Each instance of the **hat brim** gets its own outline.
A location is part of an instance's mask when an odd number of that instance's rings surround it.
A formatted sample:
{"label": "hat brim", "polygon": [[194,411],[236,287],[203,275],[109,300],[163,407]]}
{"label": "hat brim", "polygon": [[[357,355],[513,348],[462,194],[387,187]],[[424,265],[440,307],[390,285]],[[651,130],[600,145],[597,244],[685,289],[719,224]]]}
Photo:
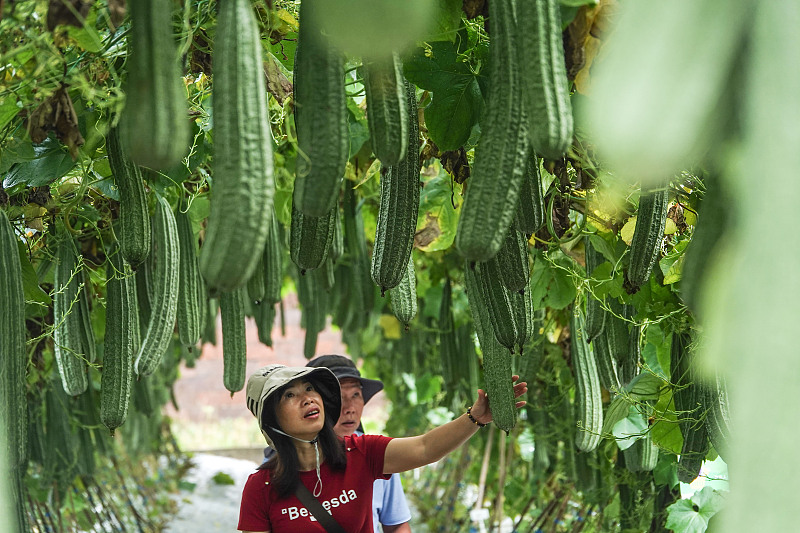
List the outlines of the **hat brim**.
{"label": "hat brim", "polygon": [[362,377],[356,368],[347,366],[318,366],[312,368],[329,368],[339,381],[350,378],[359,380],[361,384],[363,398],[365,404],[376,394],[384,388],[382,381]]}

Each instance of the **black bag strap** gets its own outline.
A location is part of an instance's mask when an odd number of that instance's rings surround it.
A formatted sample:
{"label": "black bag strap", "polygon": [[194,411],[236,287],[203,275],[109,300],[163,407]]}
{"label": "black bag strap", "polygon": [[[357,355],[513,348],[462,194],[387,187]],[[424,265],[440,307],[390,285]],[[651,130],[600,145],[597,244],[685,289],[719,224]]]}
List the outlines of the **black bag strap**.
{"label": "black bag strap", "polygon": [[301,502],[325,529],[329,533],[346,533],[342,527],[312,494],[302,482],[298,481],[295,494]]}

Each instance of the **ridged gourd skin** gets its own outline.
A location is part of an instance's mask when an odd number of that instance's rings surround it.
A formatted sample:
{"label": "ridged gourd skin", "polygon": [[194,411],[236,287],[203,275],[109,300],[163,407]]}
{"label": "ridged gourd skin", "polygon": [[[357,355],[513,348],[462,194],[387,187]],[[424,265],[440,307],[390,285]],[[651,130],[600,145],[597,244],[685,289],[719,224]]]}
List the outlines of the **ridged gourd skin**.
{"label": "ridged gourd skin", "polygon": [[[265,282],[266,274],[265,270],[266,266],[264,260],[264,253],[262,252],[259,257],[258,261],[251,277],[248,279],[246,287],[247,297],[250,303],[258,306],[263,301],[265,294]],[[267,245],[265,242],[265,249]]]}
{"label": "ridged gourd skin", "polygon": [[518,199],[525,172],[528,145],[522,98],[520,71],[517,54],[518,50],[512,0],[496,0],[489,3],[490,37],[489,91],[481,124],[482,135],[476,148],[472,175],[468,181],[455,241],[456,246],[464,258],[471,261],[488,261],[498,252],[508,229],[516,215]]}
{"label": "ridged gourd skin", "polygon": [[276,313],[276,308],[275,304],[264,302],[254,308],[254,318],[256,323],[259,341],[269,347],[273,347],[272,330],[274,325]]}
{"label": "ridged gourd skin", "polygon": [[290,257],[300,270],[302,275],[307,271],[319,268],[324,264],[333,241],[336,217],[335,211],[339,206],[334,206],[325,216],[317,217],[304,214],[293,206],[291,218],[290,239]]}
{"label": "ridged gourd skin", "polygon": [[703,386],[697,381],[693,365],[693,354],[690,347],[691,337],[688,332],[674,332],[672,338],[672,342],[670,362],[671,373],[670,380],[674,388],[674,402],[676,413],[683,438],[683,443],[677,469],[679,482],[690,483],[699,475],[702,464],[709,449],[709,443],[707,429],[704,418],[706,414],[703,409]]}
{"label": "ridged gourd skin", "polygon": [[0,411],[0,433],[7,436],[4,443],[7,447],[3,452],[10,466],[17,468],[24,466],[27,450],[27,434],[26,369],[28,361],[26,346],[25,302],[22,278],[22,270],[18,247],[19,241],[5,212],[0,209],[0,294],[4,300],[0,308],[0,402],[5,408]]}
{"label": "ridged gourd skin", "polygon": [[264,295],[264,302],[271,304],[275,304],[281,300],[281,292],[283,277],[283,248],[281,242],[281,229],[274,211],[271,220],[268,238],[263,253],[265,282]]}
{"label": "ridged gourd skin", "polygon": [[416,90],[413,84],[405,82],[404,104],[407,108],[408,122],[405,158],[398,164],[390,167],[380,178],[380,200],[377,225],[371,265],[371,277],[382,292],[397,286],[402,278],[413,248],[420,202],[419,157],[419,132],[417,118]]}
{"label": "ridged gourd skin", "polygon": [[512,226],[509,229],[504,240],[503,244],[497,254],[491,261],[496,261],[499,274],[500,274],[500,280],[509,291],[517,292],[524,291],[527,286],[530,272],[530,265],[528,255],[528,243],[527,239],[523,233]]}
{"label": "ridged gourd skin", "polygon": [[444,284],[439,309],[439,313],[437,325],[442,366],[442,375],[444,379],[444,386],[450,398],[458,387],[458,368],[463,364],[461,355],[458,349],[452,311],[452,283],[448,276]]}
{"label": "ridged gourd skin", "polygon": [[298,209],[305,214],[318,217],[326,215],[335,204],[349,155],[349,137],[344,79],[344,56],[329,43],[309,13],[312,5],[308,2],[300,5],[300,25],[294,65],[294,116],[297,133],[298,151],[294,189],[294,198]]}
{"label": "ridged gourd skin", "polygon": [[651,433],[648,431],[631,446],[624,450],[626,468],[632,472],[649,472],[655,469],[658,461],[659,451],[659,447],[653,443]]}
{"label": "ridged gourd skin", "polygon": [[78,310],[81,322],[81,326],[82,344],[84,348],[86,358],[89,363],[95,362],[97,356],[96,341],[91,320],[91,312],[89,303],[90,297],[89,293],[90,281],[88,273],[84,271],[83,276],[83,284],[79,294],[79,308]]}
{"label": "ridged gourd skin", "polygon": [[407,263],[405,274],[402,278],[400,283],[394,288],[390,290],[391,304],[392,309],[395,316],[404,326],[407,331],[409,329],[409,325],[417,313],[417,304],[416,281],[415,270],[412,256]]}
{"label": "ridged gourd skin", "polygon": [[521,74],[526,114],[529,119],[528,132],[532,148],[541,156],[551,159],[559,159],[564,156],[572,143],[573,121],[564,54],[559,0],[526,0],[517,3],[519,27],[519,43]]}
{"label": "ridged gourd skin", "polygon": [[109,162],[120,199],[120,213],[119,218],[120,228],[118,239],[123,256],[134,268],[143,262],[150,252],[151,236],[149,208],[142,173],[138,166],[132,162],[125,152],[119,137],[118,128],[112,128],[109,132],[106,145]]}
{"label": "ridged gourd skin", "polygon": [[663,237],[668,209],[668,192],[666,188],[650,192],[643,191],[640,197],[639,205],[634,232],[630,248],[630,260],[628,270],[626,275],[628,292],[632,293],[638,291],[640,287],[647,283],[660,252],[660,244]]}
{"label": "ridged gourd skin", "polygon": [[[478,279],[481,298],[487,307],[487,314],[490,328],[494,333],[497,341],[512,353],[518,341],[518,330],[522,325],[518,320],[520,313],[514,308],[517,304],[523,302],[515,299],[513,294],[501,282],[497,262],[491,260],[484,263],[476,263],[474,267],[474,276]],[[524,317],[524,308],[522,312]]]}
{"label": "ridged gourd skin", "polygon": [[608,298],[608,307],[609,311],[607,316],[602,334],[606,337],[611,358],[616,362],[618,377],[620,371],[619,367],[627,356],[630,345],[630,336],[628,323],[625,318],[626,313],[625,306],[619,302],[617,298]]}
{"label": "ridged gourd skin", "polygon": [[717,452],[723,459],[728,458],[730,437],[730,416],[726,378],[720,372],[714,378],[713,382],[703,388],[703,401],[706,414],[706,424],[709,439]]}
{"label": "ridged gourd skin", "polygon": [[180,278],[177,311],[177,321],[180,343],[185,346],[195,346],[200,339],[204,325],[205,315],[205,292],[202,278],[199,272],[197,245],[197,240],[194,235],[190,218],[187,214],[179,210],[175,216],[180,252],[179,251],[180,263],[179,274]]}
{"label": "ridged gourd skin", "polygon": [[407,103],[407,88],[402,72],[402,64],[397,54],[391,56],[371,59],[364,62],[364,83],[367,108],[367,118],[373,152],[380,161],[383,166],[396,166],[406,157],[409,138],[409,120],[415,120]]}
{"label": "ridged gourd skin", "polygon": [[370,266],[362,217],[358,200],[355,190],[350,187],[345,187],[343,207],[344,229],[344,238],[346,254],[349,258],[350,270],[350,306],[354,315],[360,320],[365,319],[374,307],[375,295],[375,286],[370,277],[369,270]]}
{"label": "ridged gourd skin", "polygon": [[571,339],[571,357],[576,386],[575,399],[578,423],[578,428],[575,438],[575,443],[578,449],[585,452],[589,452],[597,448],[600,442],[603,423],[603,408],[600,383],[595,360],[590,347],[586,340],[583,319],[578,309],[573,313],[570,325]]}
{"label": "ridged gourd skin", "polygon": [[620,383],[617,371],[617,364],[610,351],[607,333],[604,328],[591,344],[597,367],[601,386],[609,391],[616,391],[620,389]]}
{"label": "ridged gourd skin", "polygon": [[540,160],[531,148],[527,157],[524,177],[520,189],[515,222],[515,227],[529,238],[539,230],[545,223],[544,195],[540,170]]}
{"label": "ridged gourd skin", "polygon": [[151,303],[151,312],[148,325],[135,361],[135,373],[141,377],[150,375],[157,369],[172,337],[176,320],[180,279],[180,247],[176,222],[170,206],[164,198],[159,198],[153,225],[153,274],[152,278],[154,297]]}
{"label": "ridged gourd skin", "polygon": [[476,270],[467,263],[464,269],[464,283],[478,340],[483,354],[484,379],[494,422],[496,426],[508,433],[516,424],[516,402],[513,389],[512,376],[512,356],[509,350],[499,343],[494,333],[489,317],[488,305],[483,296]]}
{"label": "ridged gourd skin", "polygon": [[129,41],[128,72],[126,87],[126,106],[122,117],[123,137],[129,155],[136,164],[162,170],[177,164],[188,153],[191,139],[187,97],[180,67],[177,44],[174,37],[172,17],[173,5],[169,0],[137,0],[129,4],[131,24]]}
{"label": "ridged gourd skin", "polygon": [[87,367],[82,328],[79,299],[80,283],[83,279],[82,267],[80,267],[74,242],[71,236],[66,232],[60,232],[62,239],[57,248],[57,264],[54,277],[53,315],[54,323],[54,354],[64,390],[68,395],[73,396],[83,393],[88,385]]}
{"label": "ridged gourd skin", "polygon": [[[586,299],[586,320],[585,327],[587,340],[591,345],[597,337],[601,334],[605,323],[606,313],[603,307],[603,302],[597,299],[591,292],[587,292]],[[586,278],[590,279],[594,271],[599,265],[605,261],[603,255],[595,249],[591,242],[590,236],[586,235],[584,238]]]}
{"label": "ridged gourd skin", "polygon": [[131,396],[134,360],[138,352],[140,339],[135,278],[129,264],[124,262],[120,253],[111,253],[106,269],[106,314],[103,362],[101,377],[100,416],[103,424],[113,433],[116,428],[122,425],[127,417]]}
{"label": "ridged gourd skin", "polygon": [[226,389],[231,392],[231,396],[244,387],[246,376],[246,337],[245,312],[246,292],[244,287],[236,290],[222,293],[220,297],[220,304],[223,344],[223,383]]}
{"label": "ridged gourd skin", "polygon": [[244,285],[252,274],[265,244],[273,207],[274,188],[272,145],[263,67],[260,35],[252,4],[249,0],[229,0],[221,3],[214,46],[214,162],[210,212],[204,243],[200,255],[200,269],[210,291],[231,291]]}
{"label": "ridged gourd skin", "polygon": [[305,328],[304,345],[303,352],[306,359],[312,359],[316,354],[318,335],[325,328],[329,305],[329,294],[325,287],[328,275],[324,267],[301,277],[297,282],[298,300],[302,309],[301,322],[301,327]]}
{"label": "ridged gourd skin", "polygon": [[633,323],[633,318],[636,314],[633,306],[626,303],[623,307],[623,316],[631,323],[629,327],[629,342],[627,350],[619,361],[617,368],[617,372],[621,385],[625,386],[631,382],[640,372],[640,365],[642,358],[642,348],[641,346],[642,328],[641,324]]}

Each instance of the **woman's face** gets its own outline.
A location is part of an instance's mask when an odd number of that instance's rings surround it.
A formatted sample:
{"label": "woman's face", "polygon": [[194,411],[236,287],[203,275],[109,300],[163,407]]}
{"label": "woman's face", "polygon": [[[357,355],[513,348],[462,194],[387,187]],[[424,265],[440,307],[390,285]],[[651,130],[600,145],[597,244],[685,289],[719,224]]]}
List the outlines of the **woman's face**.
{"label": "woman's face", "polygon": [[290,383],[288,387],[282,392],[277,404],[276,417],[282,431],[294,436],[307,440],[312,440],[324,426],[324,408],[321,396],[312,383],[306,380],[299,379]]}

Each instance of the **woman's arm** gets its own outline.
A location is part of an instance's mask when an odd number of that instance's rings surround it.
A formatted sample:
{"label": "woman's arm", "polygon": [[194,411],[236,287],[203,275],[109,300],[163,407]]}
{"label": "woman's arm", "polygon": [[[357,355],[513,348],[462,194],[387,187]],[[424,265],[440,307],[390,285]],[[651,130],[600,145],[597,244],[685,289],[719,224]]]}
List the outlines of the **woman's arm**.
{"label": "woman's arm", "polygon": [[[420,436],[392,439],[386,448],[384,460],[384,473],[388,474],[410,470],[437,461],[457,448],[478,431],[479,427],[469,419],[466,413],[456,419],[436,428]],[[487,394],[483,390],[478,389],[478,398],[471,408],[472,416],[479,422],[485,424],[492,422],[492,415],[489,407]],[[525,381],[514,385],[515,398],[523,394],[528,390]],[[518,409],[526,404],[523,400],[515,403]],[[515,383],[520,377],[516,375],[512,379]]]}

